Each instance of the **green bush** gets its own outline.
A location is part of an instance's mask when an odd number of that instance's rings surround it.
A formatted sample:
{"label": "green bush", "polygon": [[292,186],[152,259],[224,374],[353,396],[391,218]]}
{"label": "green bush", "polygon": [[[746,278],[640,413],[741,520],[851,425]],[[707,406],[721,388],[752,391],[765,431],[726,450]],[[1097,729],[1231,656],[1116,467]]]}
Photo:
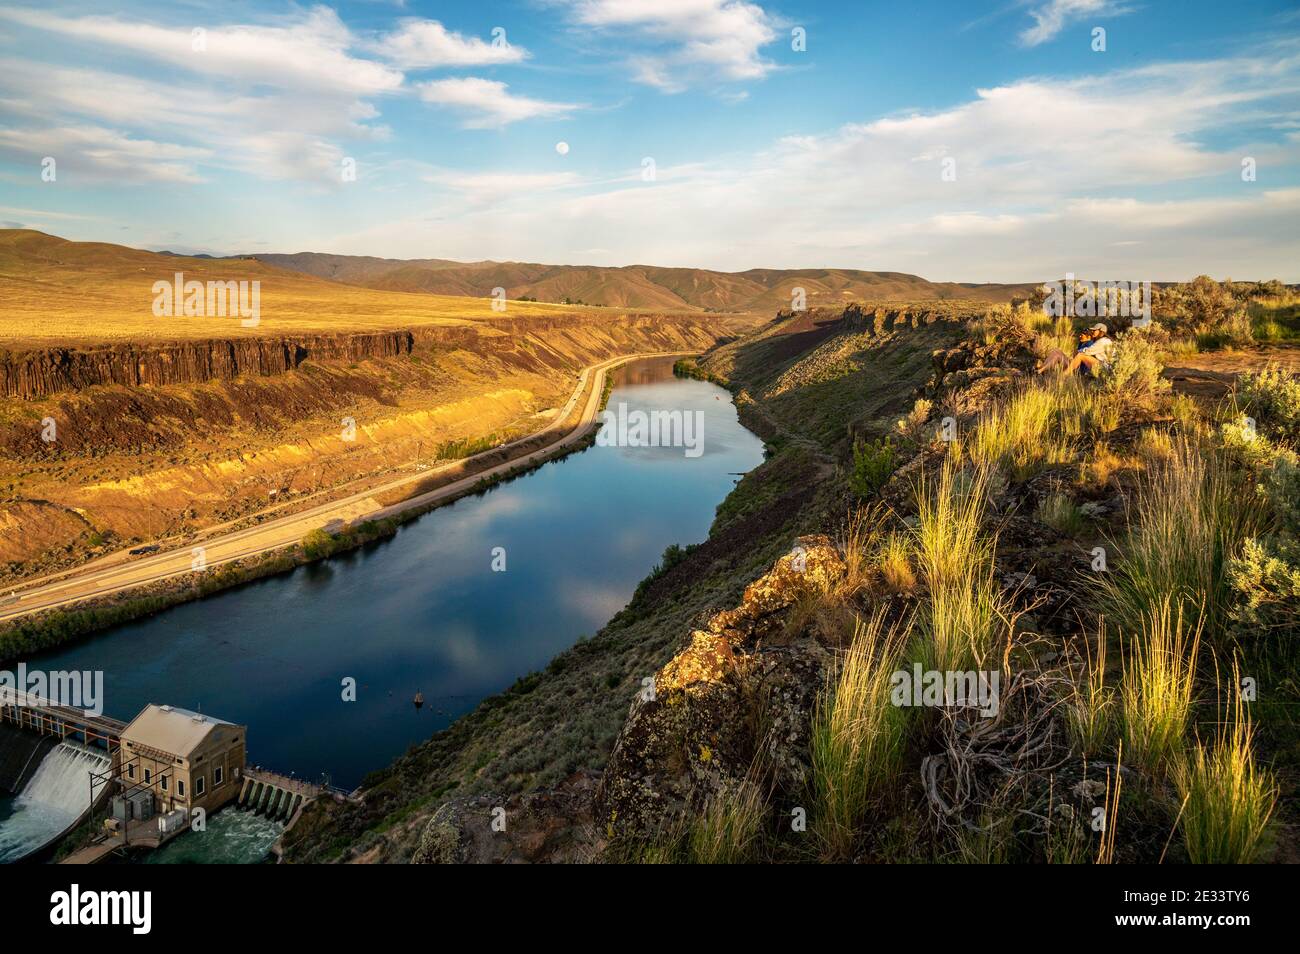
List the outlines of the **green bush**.
{"label": "green bush", "polygon": [[1100,377],[1104,389],[1118,397],[1137,402],[1145,401],[1170,388],[1169,382],[1161,378],[1162,364],[1159,357],[1159,349],[1140,331],[1131,331],[1118,337],[1112,347],[1110,363],[1103,368]]}
{"label": "green bush", "polygon": [[867,497],[873,495],[882,487],[897,468],[897,456],[890,436],[885,438],[871,441],[856,440],[853,450],[853,469],[850,479],[850,486],[859,497]]}
{"label": "green bush", "polygon": [[1260,431],[1271,438],[1300,443],[1300,376],[1275,368],[1242,374],[1236,391],[1238,404],[1244,412],[1254,418]]}
{"label": "green bush", "polygon": [[1273,541],[1262,541],[1251,538],[1244,543],[1241,554],[1231,561],[1228,570],[1228,578],[1237,598],[1232,611],[1232,619],[1243,631],[1300,626],[1300,547]]}
{"label": "green bush", "polygon": [[335,540],[327,531],[318,528],[307,533],[300,542],[300,546],[308,558],[315,559],[328,556],[333,552]]}
{"label": "green bush", "polygon": [[1207,276],[1199,276],[1190,283],[1152,288],[1152,310],[1154,317],[1175,335],[1194,337],[1202,348],[1212,348],[1234,343],[1243,344],[1252,341],[1251,322],[1247,312],[1246,297],[1252,290],[1243,288],[1240,294],[1231,282],[1218,282]]}

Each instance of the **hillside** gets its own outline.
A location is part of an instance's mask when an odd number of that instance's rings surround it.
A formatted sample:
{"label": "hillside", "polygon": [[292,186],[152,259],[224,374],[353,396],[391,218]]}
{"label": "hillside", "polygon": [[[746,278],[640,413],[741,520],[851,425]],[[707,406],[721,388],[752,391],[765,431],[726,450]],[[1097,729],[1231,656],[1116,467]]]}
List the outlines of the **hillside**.
{"label": "hillside", "polygon": [[915,275],[846,269],[758,270],[730,273],[701,269],[635,265],[615,267],[498,262],[459,263],[435,259],[403,260],[310,253],[254,255],[259,261],[293,271],[377,289],[447,295],[489,296],[495,287],[505,288],[510,299],[528,297],[550,302],[579,301],[594,305],[660,309],[679,309],[771,313],[791,306],[792,289],[802,287],[809,306],[832,307],[861,299],[877,301],[962,300],[1004,302],[1027,296],[1034,284],[969,284],[928,281]]}
{"label": "hillside", "polygon": [[[747,325],[735,316],[510,302],[504,311],[492,311],[488,300],[359,288],[246,259],[182,258],[106,244],[71,242],[31,230],[0,231],[0,488],[0,580],[24,579],[165,537],[185,539],[231,520],[250,520],[270,505],[296,507],[424,465],[462,444],[487,447],[543,429],[568,398],[583,367],[624,354],[700,351]],[[236,315],[154,315],[152,284],[172,281],[175,271],[200,282],[260,282],[260,322],[247,328]],[[357,439],[339,439],[342,420],[355,421]]]}
{"label": "hillside", "polygon": [[[1300,382],[1286,373],[1237,371],[1216,394],[1181,391],[1182,374],[1161,362],[1187,353],[1187,329],[1205,319],[1167,311],[1149,331],[1120,331],[1115,363],[1096,383],[1033,374],[1036,359],[1071,331],[1029,309],[848,308],[839,314],[784,315],[679,370],[729,385],[745,424],[765,439],[770,454],[720,505],[707,542],[672,549],[608,625],[365,780],[359,801],[318,801],[282,839],[290,862],[870,862],[1233,863],[1292,859],[1300,750],[1296,716],[1297,470]],[[950,680],[942,692],[898,698],[896,681],[922,670]],[[1293,297],[1251,301],[1260,330],[1294,308]],[[1224,675],[1236,665],[1264,690],[1248,708]],[[976,680],[954,694],[952,676]]]}
{"label": "hillside", "polygon": [[[509,301],[504,311],[493,311],[490,286],[481,296],[460,288],[441,295],[408,293],[427,289],[374,289],[345,284],[250,258],[215,259],[173,256],[102,243],[74,242],[32,230],[0,230],[0,343],[9,348],[222,337],[264,337],[295,334],[379,332],[422,327],[448,327],[529,317],[583,314],[608,321],[608,312],[549,304]],[[155,281],[173,282],[178,271],[189,281],[259,282],[259,323],[246,328],[236,316],[185,316],[182,307],[174,307],[174,316],[160,317],[153,313]]]}

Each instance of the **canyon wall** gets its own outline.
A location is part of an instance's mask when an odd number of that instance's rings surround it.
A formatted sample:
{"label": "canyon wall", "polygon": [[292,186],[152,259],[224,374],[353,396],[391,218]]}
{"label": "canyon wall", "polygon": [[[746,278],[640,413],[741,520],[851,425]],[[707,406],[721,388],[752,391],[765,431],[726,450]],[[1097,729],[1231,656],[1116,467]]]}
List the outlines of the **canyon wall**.
{"label": "canyon wall", "polygon": [[[126,386],[191,384],[249,376],[275,376],[295,369],[307,361],[353,361],[409,355],[419,346],[437,350],[466,349],[489,355],[516,352],[525,338],[538,342],[556,333],[587,332],[617,340],[630,335],[642,340],[660,330],[665,341],[711,344],[716,336],[700,318],[675,316],[631,316],[615,313],[604,323],[587,316],[563,315],[377,332],[268,337],[221,338],[137,344],[129,343],[68,348],[51,348],[12,353],[0,357],[0,396],[30,400],[98,385]],[[540,363],[555,366],[567,363],[558,354],[554,363],[539,356]]]}

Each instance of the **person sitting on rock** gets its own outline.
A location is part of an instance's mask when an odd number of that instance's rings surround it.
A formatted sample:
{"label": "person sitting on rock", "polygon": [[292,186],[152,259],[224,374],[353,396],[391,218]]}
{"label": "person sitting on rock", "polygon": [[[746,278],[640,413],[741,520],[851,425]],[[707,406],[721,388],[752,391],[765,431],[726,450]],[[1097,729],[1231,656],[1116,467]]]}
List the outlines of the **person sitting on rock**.
{"label": "person sitting on rock", "polygon": [[1080,334],[1078,350],[1072,359],[1059,349],[1053,349],[1036,367],[1037,373],[1041,374],[1050,371],[1057,371],[1067,375],[1072,374],[1082,368],[1094,377],[1098,376],[1101,369],[1109,364],[1111,350],[1114,344],[1113,340],[1108,336],[1108,327],[1102,323],[1097,323]]}

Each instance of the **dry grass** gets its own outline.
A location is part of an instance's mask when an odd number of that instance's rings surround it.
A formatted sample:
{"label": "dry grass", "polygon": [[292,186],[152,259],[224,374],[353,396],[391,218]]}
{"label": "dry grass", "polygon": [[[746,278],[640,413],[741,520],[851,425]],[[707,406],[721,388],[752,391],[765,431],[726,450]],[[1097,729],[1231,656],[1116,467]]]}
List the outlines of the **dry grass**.
{"label": "dry grass", "polygon": [[959,442],[956,453],[979,468],[1017,480],[1028,479],[1045,467],[1074,461],[1078,456],[1078,444],[1087,435],[1112,431],[1119,425],[1120,403],[1072,378],[1055,378],[1034,383],[982,414],[969,437]]}
{"label": "dry grass", "polygon": [[909,593],[917,586],[917,577],[913,562],[913,548],[907,535],[899,533],[890,533],[882,539],[876,551],[875,558],[883,585],[891,593]]}
{"label": "dry grass", "polygon": [[[46,236],[10,232],[0,242],[0,299],[6,303],[0,318],[0,341],[8,345],[67,345],[84,343],[269,336],[297,333],[362,332],[507,319],[516,317],[582,313],[609,318],[610,309],[510,301],[505,313],[493,311],[491,299],[382,291],[345,285],[274,267],[251,259],[210,259],[167,256],[99,243],[68,243]],[[157,317],[153,315],[154,281],[172,282],[178,271],[189,281],[260,281],[260,324],[255,328],[244,328],[237,317]]]}
{"label": "dry grass", "polygon": [[762,788],[752,780],[747,778],[727,787],[712,797],[699,817],[692,825],[684,842],[688,861],[699,864],[737,864],[752,861],[761,842],[764,821],[767,813],[768,800]]}

